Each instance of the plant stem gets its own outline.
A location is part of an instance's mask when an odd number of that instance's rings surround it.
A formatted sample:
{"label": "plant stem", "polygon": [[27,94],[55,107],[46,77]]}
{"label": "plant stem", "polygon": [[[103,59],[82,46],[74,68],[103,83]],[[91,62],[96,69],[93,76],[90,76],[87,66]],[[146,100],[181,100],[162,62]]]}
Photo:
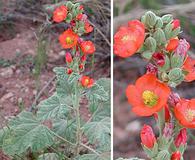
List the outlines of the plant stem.
{"label": "plant stem", "polygon": [[86,148],[92,152],[99,156],[101,154],[99,153],[93,149],[86,145],[82,143],[81,142],[81,146],[85,147]]}
{"label": "plant stem", "polygon": [[79,152],[79,148],[81,143],[81,128],[80,119],[79,100],[80,100],[79,96],[78,85],[75,85],[75,101],[74,105],[75,104],[74,108],[76,109],[76,113],[77,127],[77,131],[76,136],[77,140],[76,143],[75,152],[76,156],[78,156],[80,151]]}
{"label": "plant stem", "polygon": [[163,134],[163,131],[165,123],[165,112],[164,107],[162,110],[158,112],[158,123],[160,132],[160,136],[164,135]]}

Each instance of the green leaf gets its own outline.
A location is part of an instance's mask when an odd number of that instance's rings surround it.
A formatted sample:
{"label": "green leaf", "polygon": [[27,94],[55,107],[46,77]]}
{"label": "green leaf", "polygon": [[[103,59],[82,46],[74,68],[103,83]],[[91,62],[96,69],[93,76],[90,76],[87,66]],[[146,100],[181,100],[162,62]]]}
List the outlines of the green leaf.
{"label": "green leaf", "polygon": [[58,96],[55,92],[54,95],[43,101],[37,106],[39,109],[37,113],[37,117],[42,120],[50,119],[55,118],[62,118],[66,117],[67,113],[71,110],[70,107],[72,103],[71,98],[70,96],[62,97]]}
{"label": "green leaf", "polygon": [[65,138],[66,139],[67,139],[73,143],[76,141],[76,130],[77,132],[76,120],[74,119],[67,120],[65,119],[56,119],[55,121],[54,119],[53,126],[53,131],[60,136]]}
{"label": "green leaf", "polygon": [[59,160],[59,156],[55,153],[47,153],[40,155],[38,158],[38,160]]}
{"label": "green leaf", "polygon": [[7,127],[5,127],[1,129],[0,132],[0,150],[2,148],[3,142],[4,139],[7,134],[8,134],[9,130]]}
{"label": "green leaf", "polygon": [[[110,127],[110,118],[108,117],[105,118],[99,121],[93,121],[88,123],[83,126],[83,129],[85,134],[89,140],[90,143],[94,144],[100,143],[98,144],[102,147],[106,145],[106,147],[109,140],[110,142],[110,136],[111,132]],[[110,150],[110,145],[109,148]]]}
{"label": "green leaf", "polygon": [[12,155],[19,155],[26,152],[30,148],[32,152],[36,152],[41,150],[52,145],[54,143],[53,138],[54,140],[54,136],[50,130],[40,121],[30,112],[25,111],[21,113],[16,117],[9,122],[10,132],[11,133],[7,134],[3,142],[3,147],[2,147],[5,154]]}
{"label": "green leaf", "polygon": [[[74,77],[74,76],[70,78],[66,73],[66,71],[64,67],[56,67],[52,70],[56,73],[57,79],[56,89],[58,96],[66,97],[67,95],[71,95],[74,91],[74,87],[73,78],[75,83],[76,79]],[[72,83],[69,83],[70,82]]]}
{"label": "green leaf", "polygon": [[100,155],[92,154],[87,154],[81,155],[74,160],[110,160],[110,153],[105,153]]}
{"label": "green leaf", "polygon": [[107,101],[109,99],[109,95],[108,90],[105,90],[104,88],[104,84],[102,84],[102,80],[98,80],[93,86],[94,87],[91,87],[87,93],[87,96],[90,101],[96,100],[96,101],[100,100],[101,101]]}

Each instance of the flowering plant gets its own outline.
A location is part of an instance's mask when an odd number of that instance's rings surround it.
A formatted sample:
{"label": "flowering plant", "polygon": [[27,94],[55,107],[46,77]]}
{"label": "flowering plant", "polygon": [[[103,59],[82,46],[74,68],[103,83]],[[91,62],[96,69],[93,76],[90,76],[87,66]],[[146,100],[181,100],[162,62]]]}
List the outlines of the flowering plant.
{"label": "flowering plant", "polygon": [[[11,157],[18,159],[25,159],[31,157],[38,160],[49,159],[56,160],[77,159],[81,160],[92,159],[110,159],[110,96],[110,80],[107,78],[102,78],[95,80],[87,75],[84,75],[85,66],[88,56],[94,54],[95,50],[95,46],[92,41],[81,38],[83,36],[92,32],[94,28],[90,24],[86,14],[84,14],[84,7],[78,3],[74,4],[68,0],[65,5],[60,6],[55,9],[53,13],[53,22],[56,23],[64,22],[68,24],[68,28],[59,36],[59,41],[61,45],[66,51],[65,57],[66,65],[65,67],[55,67],[53,71],[56,73],[56,90],[54,94],[47,99],[40,102],[36,107],[34,113],[26,111],[22,111],[19,115],[10,120],[4,128],[0,130],[0,148],[3,152]],[[80,113],[84,105],[88,105],[87,110],[91,117],[87,119]]]}
{"label": "flowering plant", "polygon": [[130,84],[126,90],[126,95],[134,113],[139,116],[153,116],[156,120],[159,131],[158,137],[155,135],[151,126],[145,124],[142,129],[140,135],[143,148],[148,157],[152,160],[182,160],[187,146],[187,128],[195,129],[195,99],[190,99],[180,98],[178,94],[171,91],[171,88],[175,88],[184,81],[190,82],[195,80],[195,60],[187,53],[191,45],[184,39],[179,39],[178,36],[181,31],[179,19],[173,19],[172,14],[167,14],[161,17],[157,16],[153,12],[149,11],[142,16],[140,21],[136,20],[129,21],[127,26],[120,27],[114,36],[114,53],[119,56],[125,58],[129,57],[138,52],[142,58],[148,61],[146,74],[137,79],[134,85]]}

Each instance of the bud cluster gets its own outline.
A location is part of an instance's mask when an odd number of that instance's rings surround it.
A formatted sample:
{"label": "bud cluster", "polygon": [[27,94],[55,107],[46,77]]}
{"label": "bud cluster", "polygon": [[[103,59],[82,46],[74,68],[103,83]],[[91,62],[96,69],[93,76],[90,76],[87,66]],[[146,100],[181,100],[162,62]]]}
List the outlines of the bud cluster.
{"label": "bud cluster", "polygon": [[158,72],[159,76],[163,82],[168,83],[169,86],[174,87],[175,87],[185,80],[186,71],[183,67],[184,64],[187,57],[187,50],[188,52],[190,46],[188,42],[184,39],[179,40],[177,36],[178,36],[181,31],[180,23],[181,22],[177,19],[174,20],[172,15],[168,14],[161,17],[157,16],[153,12],[149,11],[142,16],[141,21],[145,26],[146,30],[146,35],[144,43],[140,51],[142,55],[145,59],[149,60],[158,68]]}

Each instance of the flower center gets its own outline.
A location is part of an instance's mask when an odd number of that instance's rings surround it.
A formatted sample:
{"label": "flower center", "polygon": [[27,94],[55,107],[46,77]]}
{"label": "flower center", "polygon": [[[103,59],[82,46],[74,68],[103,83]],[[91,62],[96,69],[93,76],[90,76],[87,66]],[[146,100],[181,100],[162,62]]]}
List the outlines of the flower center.
{"label": "flower center", "polygon": [[87,51],[91,48],[90,47],[89,45],[86,45],[85,48]]}
{"label": "flower center", "polygon": [[189,109],[187,109],[185,115],[186,115],[186,119],[190,122],[192,122],[194,120],[195,116],[195,110]]}
{"label": "flower center", "polygon": [[156,105],[158,101],[158,97],[154,92],[147,90],[142,93],[142,97],[144,104],[148,106],[148,107],[152,107]]}
{"label": "flower center", "polygon": [[135,37],[134,36],[126,35],[122,37],[122,41],[125,42],[130,41],[128,40],[132,40],[135,41]]}
{"label": "flower center", "polygon": [[63,12],[57,12],[57,16],[62,16],[63,14]]}
{"label": "flower center", "polygon": [[85,79],[84,84],[85,82],[86,87],[89,83],[89,79]]}
{"label": "flower center", "polygon": [[66,43],[68,44],[72,44],[73,42],[73,41],[70,37],[66,37]]}

